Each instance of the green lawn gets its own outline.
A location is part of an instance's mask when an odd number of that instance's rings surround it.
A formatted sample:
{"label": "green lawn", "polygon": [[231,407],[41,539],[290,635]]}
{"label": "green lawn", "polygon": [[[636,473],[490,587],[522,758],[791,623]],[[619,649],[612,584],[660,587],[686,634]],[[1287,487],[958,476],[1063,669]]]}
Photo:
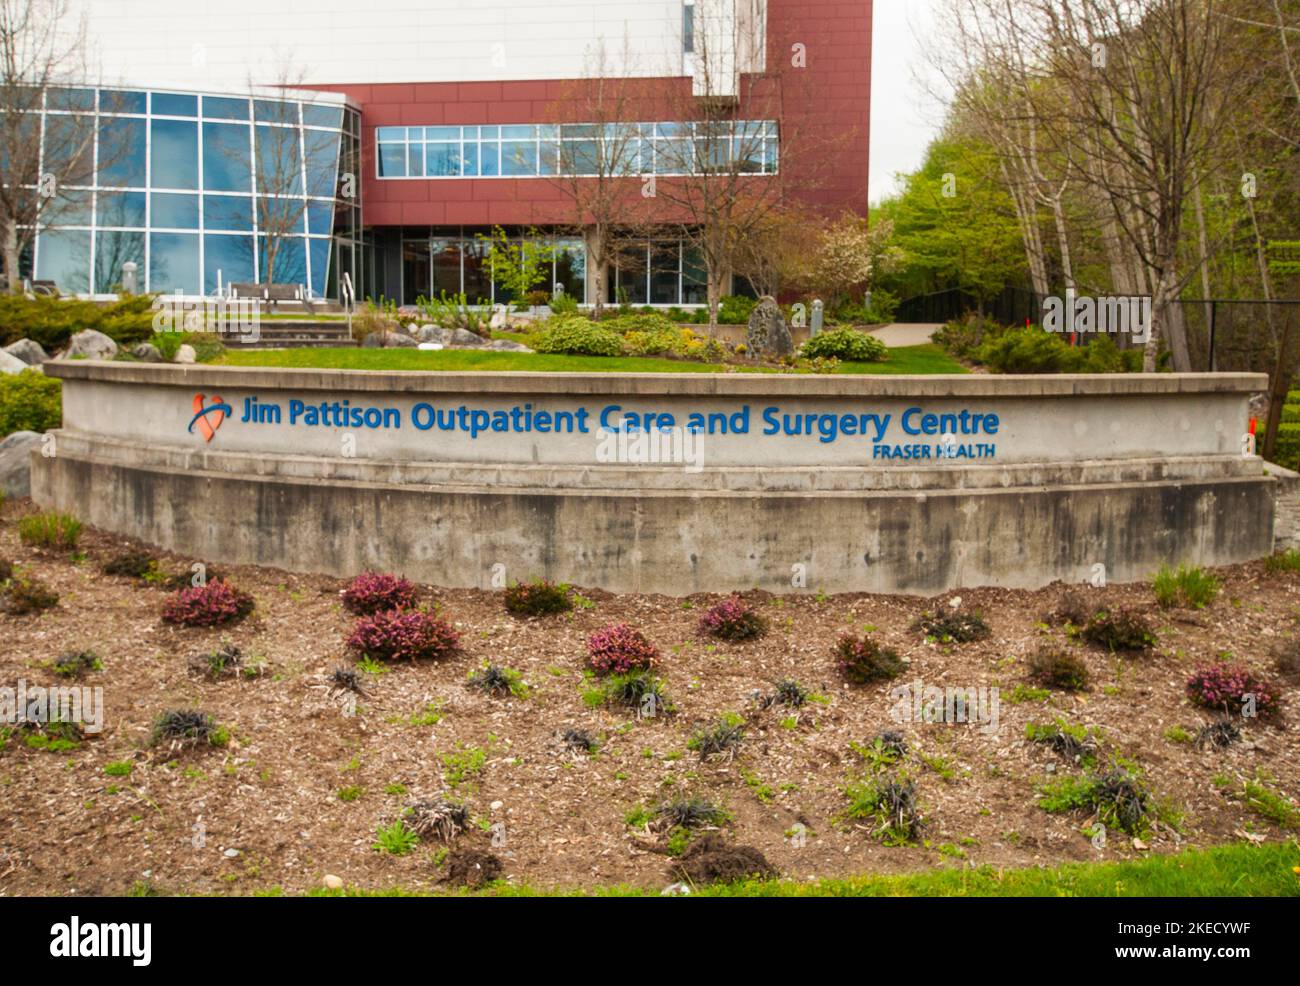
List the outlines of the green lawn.
{"label": "green lawn", "polygon": [[[998,872],[986,866],[975,870],[957,868],[898,876],[871,876],[803,882],[789,881],[753,882],[697,889],[698,896],[828,896],[1059,897],[1300,896],[1300,878],[1291,868],[1300,864],[1300,846],[1293,842],[1261,845],[1237,844],[1119,863],[1072,863],[1050,868],[1025,868]],[[397,887],[374,891],[352,888],[342,891],[313,890],[313,896],[414,896],[420,893]],[[660,888],[644,889],[616,885],[579,892],[594,896],[657,896]],[[534,896],[559,894],[499,883],[480,892],[493,895]]]}
{"label": "green lawn", "polygon": [[[467,350],[366,349],[355,348],[304,348],[277,350],[230,350],[214,361],[213,365],[378,370],[584,372],[719,372],[719,367],[710,364],[650,357],[593,357]],[[889,350],[889,359],[880,363],[843,363],[836,372],[852,374],[924,374],[967,373],[966,369],[931,344]],[[778,372],[770,368],[743,368],[737,372]]]}

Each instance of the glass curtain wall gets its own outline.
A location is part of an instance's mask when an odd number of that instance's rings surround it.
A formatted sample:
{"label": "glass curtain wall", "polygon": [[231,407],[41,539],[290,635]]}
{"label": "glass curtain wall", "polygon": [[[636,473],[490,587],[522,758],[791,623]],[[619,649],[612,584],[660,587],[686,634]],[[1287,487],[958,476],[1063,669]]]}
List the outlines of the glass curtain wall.
{"label": "glass curtain wall", "polygon": [[46,213],[34,247],[34,277],[55,282],[62,293],[113,293],[120,287],[124,263],[134,261],[139,271],[137,283],[144,291],[210,295],[233,282],[267,282],[302,285],[313,297],[337,297],[341,272],[360,278],[360,125],[357,111],[340,104],[229,95],[97,89],[51,89],[45,94],[42,133],[42,170],[60,173],[55,148],[70,145],[58,137],[69,128],[89,129],[94,139],[84,143],[95,159],[85,182],[60,189],[57,207]]}

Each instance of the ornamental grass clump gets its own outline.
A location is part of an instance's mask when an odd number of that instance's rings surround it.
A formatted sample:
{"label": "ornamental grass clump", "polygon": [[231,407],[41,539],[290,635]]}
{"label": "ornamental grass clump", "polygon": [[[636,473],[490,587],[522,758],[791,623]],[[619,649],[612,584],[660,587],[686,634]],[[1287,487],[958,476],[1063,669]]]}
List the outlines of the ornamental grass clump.
{"label": "ornamental grass clump", "polygon": [[164,601],[162,616],[164,622],[190,627],[212,627],[229,625],[243,620],[255,609],[254,598],[221,579],[177,591]]}
{"label": "ornamental grass clump", "polygon": [[388,661],[438,659],[448,655],[458,648],[460,634],[447,622],[429,613],[419,610],[391,610],[363,617],[357,621],[347,641],[347,647],[368,659]]}
{"label": "ornamental grass clump", "polygon": [[357,615],[369,615],[390,610],[415,608],[418,598],[417,587],[405,578],[376,572],[366,572],[354,577],[340,593],[344,608]]}
{"label": "ornamental grass clump", "polygon": [[840,671],[854,684],[864,684],[894,678],[904,670],[906,665],[894,650],[881,647],[873,638],[845,635],[840,638],[835,647],[835,654]]}
{"label": "ornamental grass clump", "polygon": [[1273,683],[1256,677],[1244,666],[1222,662],[1197,669],[1185,685],[1185,694],[1191,703],[1202,708],[1233,714],[1253,715],[1265,719],[1273,717],[1279,709],[1279,691]]}
{"label": "ornamental grass clump", "polygon": [[614,624],[597,631],[588,638],[587,645],[589,665],[599,673],[623,674],[636,669],[648,670],[656,665],[659,655],[656,646],[639,631],[627,624]]}
{"label": "ornamental grass clump", "polygon": [[767,621],[738,597],[733,596],[710,607],[701,617],[698,622],[699,633],[730,641],[740,641],[761,637],[767,631]]}

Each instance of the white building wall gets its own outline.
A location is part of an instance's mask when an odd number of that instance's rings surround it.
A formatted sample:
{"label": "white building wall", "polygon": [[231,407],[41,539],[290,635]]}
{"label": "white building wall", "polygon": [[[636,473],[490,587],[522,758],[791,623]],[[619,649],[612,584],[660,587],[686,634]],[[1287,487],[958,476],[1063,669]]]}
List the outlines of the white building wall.
{"label": "white building wall", "polygon": [[92,66],[105,82],[176,86],[191,90],[245,88],[251,82],[274,85],[299,74],[303,84],[514,80],[582,77],[588,73],[602,42],[610,60],[624,65],[620,74],[655,76],[687,74],[682,53],[682,0],[383,0],[75,0],[84,9]]}

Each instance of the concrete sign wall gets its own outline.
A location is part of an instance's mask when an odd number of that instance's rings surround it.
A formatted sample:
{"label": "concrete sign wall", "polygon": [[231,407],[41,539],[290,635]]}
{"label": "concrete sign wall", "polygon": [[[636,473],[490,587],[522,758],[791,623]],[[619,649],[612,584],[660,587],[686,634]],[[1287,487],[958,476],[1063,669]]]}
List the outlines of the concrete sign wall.
{"label": "concrete sign wall", "polygon": [[[486,585],[492,564],[504,564],[518,578],[542,576],[609,588],[680,592],[789,585],[791,566],[803,565],[816,588],[932,591],[972,583],[1035,585],[1057,578],[1083,578],[1091,564],[1106,563],[1113,577],[1143,577],[1162,561],[1221,562],[1265,554],[1272,545],[1272,482],[1248,443],[1248,399],[1266,385],[1262,374],[1173,375],[892,377],[684,374],[387,373],[158,366],[75,361],[46,364],[64,383],[64,422],[55,459],[37,462],[36,497],[55,504],[88,504],[92,522],[206,558],[349,574],[372,565],[442,584]],[[231,519],[216,526],[204,501]]]}

